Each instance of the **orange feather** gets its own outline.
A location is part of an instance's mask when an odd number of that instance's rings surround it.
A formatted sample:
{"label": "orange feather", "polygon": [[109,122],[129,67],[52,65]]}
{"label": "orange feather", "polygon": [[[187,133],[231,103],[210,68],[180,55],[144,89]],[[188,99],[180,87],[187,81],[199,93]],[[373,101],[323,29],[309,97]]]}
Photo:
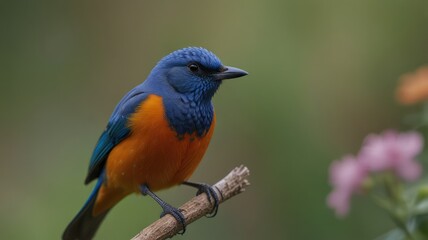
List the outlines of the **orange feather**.
{"label": "orange feather", "polygon": [[123,198],[133,192],[139,192],[139,186],[146,183],[152,191],[164,189],[181,183],[190,177],[199,164],[208,146],[212,136],[215,125],[215,114],[210,128],[206,134],[200,137],[195,134],[187,134],[179,138],[166,119],[164,107],[161,97],[152,94],[138,107],[136,111],[129,119],[130,135],[116,146],[110,153],[107,159],[106,166],[106,181],[99,191],[93,211],[94,216],[104,212],[112,207]]}

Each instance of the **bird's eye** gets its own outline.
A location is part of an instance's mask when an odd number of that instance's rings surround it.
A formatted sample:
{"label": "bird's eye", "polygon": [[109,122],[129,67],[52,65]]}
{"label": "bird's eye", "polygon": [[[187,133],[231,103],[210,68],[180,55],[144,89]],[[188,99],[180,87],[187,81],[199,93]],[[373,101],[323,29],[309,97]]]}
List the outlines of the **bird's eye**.
{"label": "bird's eye", "polygon": [[197,64],[193,63],[188,65],[189,70],[193,72],[197,72],[199,70],[199,66]]}

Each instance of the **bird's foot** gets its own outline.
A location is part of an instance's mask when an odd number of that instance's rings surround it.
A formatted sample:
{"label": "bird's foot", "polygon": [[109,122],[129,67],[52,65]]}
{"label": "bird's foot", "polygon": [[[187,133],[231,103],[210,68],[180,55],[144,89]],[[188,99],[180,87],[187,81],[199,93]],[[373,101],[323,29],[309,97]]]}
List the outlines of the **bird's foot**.
{"label": "bird's foot", "polygon": [[184,234],[186,230],[186,225],[184,216],[180,210],[174,207],[173,207],[161,199],[155,194],[150,190],[148,186],[144,184],[140,186],[140,192],[144,195],[148,195],[154,199],[162,208],[163,210],[160,216],[161,218],[167,214],[169,214],[173,216],[182,227],[182,230],[178,233],[180,234]]}
{"label": "bird's foot", "polygon": [[211,218],[217,215],[219,204],[219,198],[217,194],[217,193],[213,187],[207,184],[203,183],[183,182],[183,184],[199,189],[198,190],[196,194],[197,195],[199,195],[203,193],[206,193],[208,200],[212,205],[213,203],[213,207],[211,211],[206,217]]}
{"label": "bird's foot", "polygon": [[173,216],[180,224],[182,226],[182,230],[178,233],[180,234],[184,234],[186,230],[186,227],[185,218],[182,212],[177,208],[171,206],[167,204],[166,204],[162,206],[163,210],[163,211],[160,216],[161,218],[166,215],[169,214]]}

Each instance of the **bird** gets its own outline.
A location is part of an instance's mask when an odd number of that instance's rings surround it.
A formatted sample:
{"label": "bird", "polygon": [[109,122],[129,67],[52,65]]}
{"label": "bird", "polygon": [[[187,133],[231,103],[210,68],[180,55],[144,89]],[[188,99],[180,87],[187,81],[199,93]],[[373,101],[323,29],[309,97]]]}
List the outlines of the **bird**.
{"label": "bird", "polygon": [[223,65],[220,59],[212,52],[202,47],[187,47],[172,52],[161,59],[151,71],[145,81],[135,87],[126,94],[115,107],[104,130],[98,140],[91,156],[85,184],[97,180],[93,190],[81,209],[63,232],[62,240],[83,240],[92,239],[110,209],[125,197],[133,193],[152,197],[162,208],[161,217],[170,213],[181,225],[183,234],[186,226],[184,217],[180,210],[170,205],[157,196],[155,192],[179,185],[186,185],[198,189],[197,194],[206,193],[213,206],[210,217],[217,213],[219,203],[217,194],[209,184],[190,182],[188,180],[201,161],[211,140],[216,122],[212,98],[224,80],[242,77],[249,73],[241,69]]}

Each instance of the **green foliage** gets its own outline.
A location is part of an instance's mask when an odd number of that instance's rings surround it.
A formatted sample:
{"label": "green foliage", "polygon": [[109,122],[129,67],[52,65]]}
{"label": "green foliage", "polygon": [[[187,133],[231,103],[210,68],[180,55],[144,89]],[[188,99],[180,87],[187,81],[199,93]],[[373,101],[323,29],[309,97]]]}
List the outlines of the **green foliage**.
{"label": "green foliage", "polygon": [[[428,238],[428,189],[425,180],[422,184],[415,186],[406,192],[406,215],[408,216],[402,219],[404,224],[401,228],[391,230],[387,233],[376,239],[377,240],[422,240]],[[404,234],[406,230],[410,234],[408,235]],[[387,209],[388,212],[392,212],[390,210],[395,210],[393,209]],[[382,202],[380,205],[385,206]],[[400,222],[396,225],[400,226]]]}

